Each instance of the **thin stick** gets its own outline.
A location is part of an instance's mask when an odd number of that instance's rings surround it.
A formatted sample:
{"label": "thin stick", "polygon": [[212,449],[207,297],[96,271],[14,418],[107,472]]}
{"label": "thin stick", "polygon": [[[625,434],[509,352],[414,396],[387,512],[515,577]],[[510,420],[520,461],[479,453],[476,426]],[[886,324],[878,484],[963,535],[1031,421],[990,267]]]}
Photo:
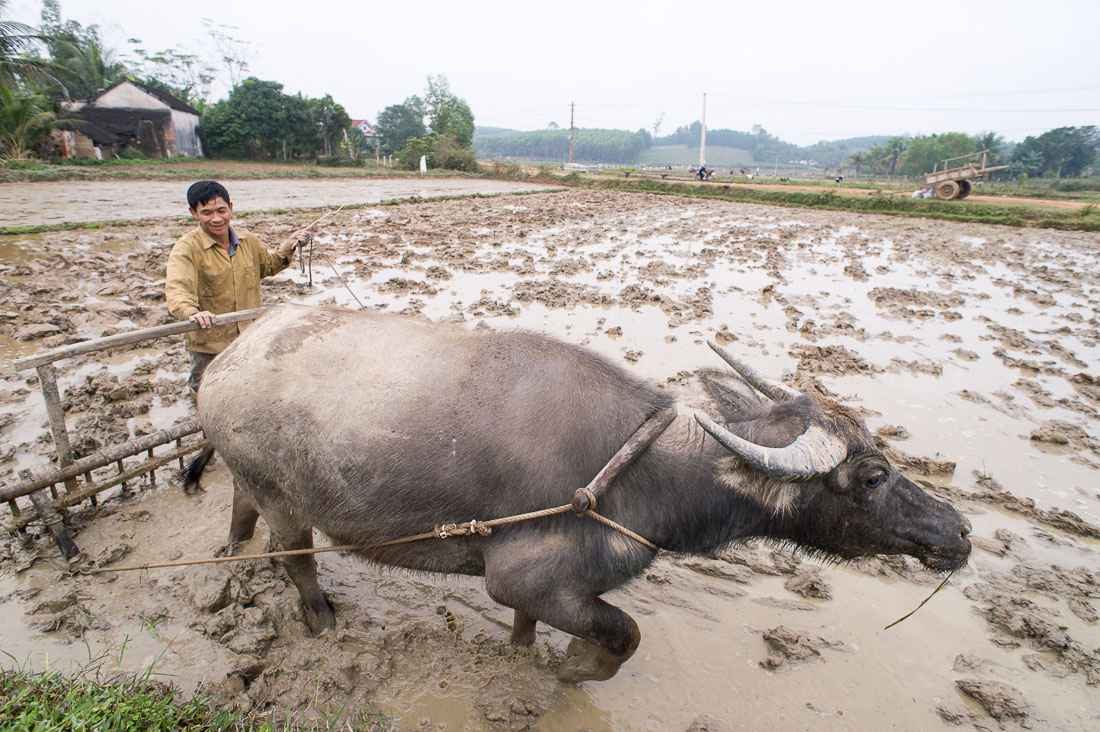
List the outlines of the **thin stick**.
{"label": "thin stick", "polygon": [[309,229],[310,228],[326,218],[333,215],[343,209],[347,204],[343,204],[335,209],[326,213],[303,228]]}
{"label": "thin stick", "polygon": [[953,569],[944,579],[937,588],[912,611],[895,621],[884,627],[885,631],[896,625],[909,618],[919,610],[937,593],[946,585],[954,573]]}

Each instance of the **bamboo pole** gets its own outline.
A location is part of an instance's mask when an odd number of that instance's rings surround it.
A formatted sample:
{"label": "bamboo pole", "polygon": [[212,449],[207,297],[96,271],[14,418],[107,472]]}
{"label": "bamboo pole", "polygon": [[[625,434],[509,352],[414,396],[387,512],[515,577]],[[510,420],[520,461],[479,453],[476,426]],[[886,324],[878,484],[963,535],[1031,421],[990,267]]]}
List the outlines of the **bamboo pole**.
{"label": "bamboo pole", "polygon": [[[206,445],[206,439],[197,442],[153,459],[144,461],[140,464],[122,473],[114,475],[99,483],[91,483],[78,491],[64,495],[52,503],[55,508],[68,508],[76,505],[86,499],[94,499],[96,494],[128,480],[132,480],[146,473],[151,473],[176,459],[180,456],[201,448]],[[24,513],[10,523],[3,526],[10,531],[19,530],[31,523],[40,519],[40,514]]]}
{"label": "bamboo pole", "polygon": [[[56,449],[58,465],[62,470],[73,464],[73,457],[56,379],[56,371],[52,364],[43,364],[36,368],[45,402],[48,418]],[[67,493],[74,491],[78,488],[75,477],[67,477],[64,481]],[[53,498],[57,498],[56,492],[51,484],[51,490]]]}
{"label": "bamboo pole", "polygon": [[80,550],[68,533],[60,515],[55,509],[45,491],[40,490],[30,495],[30,499],[38,511],[52,537],[67,561],[79,555]]}
{"label": "bamboo pole", "polygon": [[[86,353],[134,344],[140,342],[199,330],[201,326],[191,320],[182,322],[152,327],[64,346],[27,357],[20,358],[13,361],[15,372],[36,367],[69,357]],[[267,309],[262,307],[216,315],[216,325],[222,325],[257,319]]]}
{"label": "bamboo pole", "polygon": [[[123,458],[132,456],[146,450],[172,441],[201,430],[201,423],[197,420],[189,420],[173,427],[153,433],[123,444],[105,448],[75,462],[64,469],[52,468],[38,474],[31,474],[29,470],[21,472],[20,477],[24,479],[15,485],[0,487],[0,501],[10,501],[18,497],[28,495],[34,491],[116,462]],[[198,448],[188,447],[187,452]]]}

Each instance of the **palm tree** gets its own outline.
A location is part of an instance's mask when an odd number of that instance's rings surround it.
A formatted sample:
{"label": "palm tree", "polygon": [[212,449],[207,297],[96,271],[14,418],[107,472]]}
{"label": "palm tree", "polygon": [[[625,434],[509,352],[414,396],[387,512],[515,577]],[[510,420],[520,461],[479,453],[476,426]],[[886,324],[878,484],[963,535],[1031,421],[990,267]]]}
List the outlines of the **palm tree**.
{"label": "palm tree", "polygon": [[887,175],[893,177],[895,170],[901,157],[907,148],[907,144],[904,138],[900,137],[893,137],[882,145],[882,155],[880,159],[889,166]]}
{"label": "palm tree", "polygon": [[55,57],[64,68],[59,75],[67,84],[70,92],[76,99],[89,99],[127,74],[125,67],[115,60],[113,51],[104,49],[97,39],[90,38],[81,42],[63,41],[54,49]]}
{"label": "palm tree", "polygon": [[861,165],[865,166],[872,163],[872,158],[868,151],[859,151],[849,155],[847,162],[855,168],[855,176],[859,177],[859,169]]}
{"label": "palm tree", "polygon": [[68,99],[67,91],[56,76],[58,69],[55,64],[29,54],[43,38],[30,26],[5,19],[8,0],[0,0],[0,84],[11,85],[17,80],[36,80],[56,84],[61,87],[63,98]]}
{"label": "palm tree", "polygon": [[23,159],[40,144],[56,126],[57,116],[50,108],[50,103],[46,96],[40,92],[32,90],[14,90],[0,83],[0,156],[9,159]]}

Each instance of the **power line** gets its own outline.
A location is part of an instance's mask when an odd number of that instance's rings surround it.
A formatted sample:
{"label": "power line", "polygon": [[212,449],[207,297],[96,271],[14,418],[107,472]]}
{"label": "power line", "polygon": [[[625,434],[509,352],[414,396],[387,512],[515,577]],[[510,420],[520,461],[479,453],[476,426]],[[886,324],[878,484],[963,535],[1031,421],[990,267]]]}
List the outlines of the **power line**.
{"label": "power line", "polygon": [[1067,113],[1100,112],[1100,108],[1030,108],[1026,109],[1012,108],[954,108],[881,106],[862,104],[815,102],[792,100],[774,100],[716,94],[716,96],[735,101],[742,104],[747,103],[763,106],[799,106],[864,110],[927,112],[1013,113]]}

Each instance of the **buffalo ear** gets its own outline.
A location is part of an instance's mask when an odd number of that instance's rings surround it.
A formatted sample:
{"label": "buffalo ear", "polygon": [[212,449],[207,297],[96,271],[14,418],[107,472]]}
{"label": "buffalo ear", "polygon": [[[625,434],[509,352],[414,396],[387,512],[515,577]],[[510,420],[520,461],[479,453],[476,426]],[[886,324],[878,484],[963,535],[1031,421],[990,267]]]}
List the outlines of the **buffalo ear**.
{"label": "buffalo ear", "polygon": [[743,413],[752,411],[766,403],[748,383],[738,375],[728,371],[710,368],[701,370],[698,374],[705,393],[725,410],[730,409],[737,413]]}
{"label": "buffalo ear", "polygon": [[793,507],[795,498],[801,490],[799,484],[780,480],[766,476],[751,468],[737,457],[729,457],[718,460],[715,466],[718,480],[738,494],[777,514],[787,514]]}

